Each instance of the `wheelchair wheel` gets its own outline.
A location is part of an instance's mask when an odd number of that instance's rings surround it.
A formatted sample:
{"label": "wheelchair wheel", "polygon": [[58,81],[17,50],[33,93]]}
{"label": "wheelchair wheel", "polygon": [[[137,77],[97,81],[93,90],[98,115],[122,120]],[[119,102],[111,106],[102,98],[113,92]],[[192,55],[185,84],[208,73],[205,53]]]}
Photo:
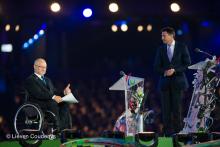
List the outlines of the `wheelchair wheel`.
{"label": "wheelchair wheel", "polygon": [[49,134],[54,134],[54,132],[55,132],[57,128],[56,123],[57,119],[54,113],[50,111],[46,111],[45,114],[43,126],[43,130],[42,130],[44,134],[51,135]]}
{"label": "wheelchair wheel", "polygon": [[17,134],[18,134],[24,130],[26,129],[39,131],[40,132],[42,130],[43,118],[44,117],[42,112],[40,108],[36,105],[31,103],[25,103],[20,107],[16,113],[14,121],[14,127]]}
{"label": "wheelchair wheel", "polygon": [[20,135],[30,136],[27,138],[21,138],[18,140],[20,145],[23,147],[39,147],[42,143],[43,140],[40,138],[35,137],[38,136],[43,135],[43,133],[41,130],[40,132],[36,130],[33,130],[26,129],[22,130],[19,134]]}

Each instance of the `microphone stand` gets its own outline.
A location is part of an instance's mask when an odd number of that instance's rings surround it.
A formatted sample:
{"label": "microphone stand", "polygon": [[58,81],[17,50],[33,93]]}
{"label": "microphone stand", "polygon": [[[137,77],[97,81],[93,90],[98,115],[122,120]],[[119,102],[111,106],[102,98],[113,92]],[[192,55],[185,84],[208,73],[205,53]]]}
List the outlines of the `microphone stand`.
{"label": "microphone stand", "polygon": [[210,54],[206,52],[200,50],[199,52],[200,52],[213,58],[213,55]]}
{"label": "microphone stand", "polygon": [[204,54],[208,56],[213,58],[214,56],[210,54],[209,53],[199,49],[200,48],[196,48],[195,51],[195,52],[199,52]]}

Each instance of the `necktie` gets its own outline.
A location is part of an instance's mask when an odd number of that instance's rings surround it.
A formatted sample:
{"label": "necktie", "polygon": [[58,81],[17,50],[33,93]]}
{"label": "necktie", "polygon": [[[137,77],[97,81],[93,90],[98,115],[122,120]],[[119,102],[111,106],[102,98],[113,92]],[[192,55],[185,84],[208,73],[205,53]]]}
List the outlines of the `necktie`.
{"label": "necktie", "polygon": [[46,81],[44,76],[41,76],[41,78],[44,84],[46,85]]}
{"label": "necktie", "polygon": [[167,50],[167,54],[170,62],[172,60],[173,54],[171,47],[171,46],[168,45]]}

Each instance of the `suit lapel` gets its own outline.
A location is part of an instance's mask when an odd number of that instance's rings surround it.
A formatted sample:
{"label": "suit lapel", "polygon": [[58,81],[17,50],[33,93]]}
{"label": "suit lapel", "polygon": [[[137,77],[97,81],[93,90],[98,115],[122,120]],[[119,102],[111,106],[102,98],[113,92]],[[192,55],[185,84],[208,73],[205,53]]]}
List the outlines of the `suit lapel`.
{"label": "suit lapel", "polygon": [[37,77],[34,73],[33,77],[34,75],[34,79],[37,84],[43,89],[47,91],[48,91],[47,87],[39,77]]}
{"label": "suit lapel", "polygon": [[176,56],[178,50],[177,49],[177,42],[175,42],[174,50],[173,57],[171,61],[172,63],[174,60],[174,59]]}

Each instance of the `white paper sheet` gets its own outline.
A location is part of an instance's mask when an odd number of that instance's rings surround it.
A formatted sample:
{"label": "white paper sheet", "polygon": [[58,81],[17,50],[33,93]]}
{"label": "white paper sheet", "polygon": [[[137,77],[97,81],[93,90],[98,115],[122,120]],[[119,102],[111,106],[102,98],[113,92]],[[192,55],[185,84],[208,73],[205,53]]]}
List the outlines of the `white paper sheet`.
{"label": "white paper sheet", "polygon": [[63,97],[62,98],[63,103],[64,102],[73,103],[78,103],[78,100],[74,97],[72,93],[70,93],[68,94]]}

